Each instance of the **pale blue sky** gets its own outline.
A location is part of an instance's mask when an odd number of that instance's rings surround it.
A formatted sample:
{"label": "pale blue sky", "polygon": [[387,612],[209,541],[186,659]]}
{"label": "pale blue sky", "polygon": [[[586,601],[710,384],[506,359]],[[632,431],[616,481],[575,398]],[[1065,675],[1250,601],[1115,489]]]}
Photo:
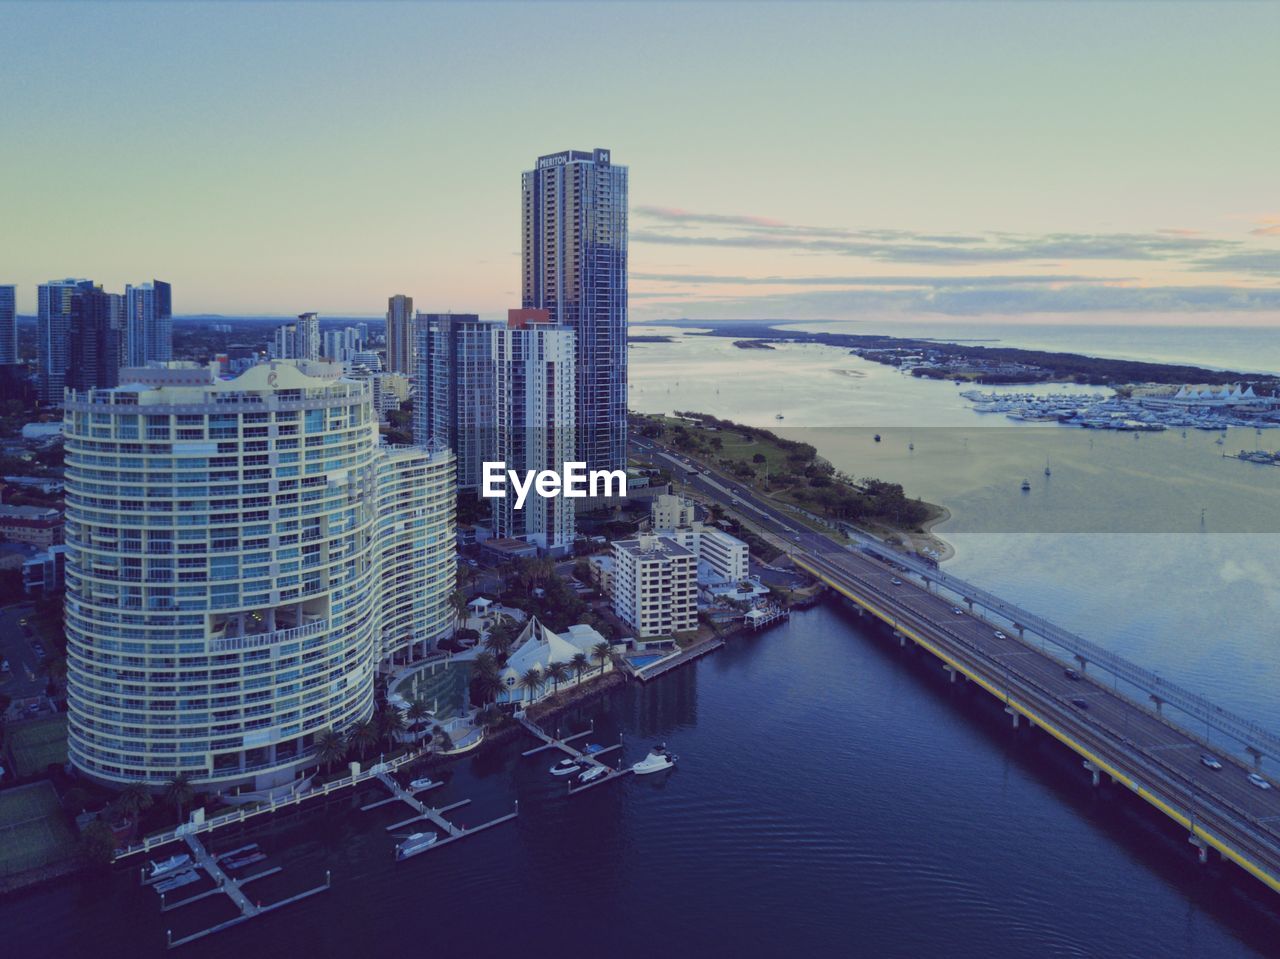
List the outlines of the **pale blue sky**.
{"label": "pale blue sky", "polygon": [[632,320],[664,316],[855,316],[906,309],[969,313],[1081,310],[1093,318],[1128,310],[1229,312],[1242,322],[1280,319],[1280,133],[1273,119],[1280,90],[1280,4],[627,4],[560,4],[0,4],[0,282],[18,282],[20,310],[33,310],[36,284],[53,276],[86,275],[115,288],[155,276],[173,281],[178,311],[378,313],[389,293],[410,292],[421,308],[498,312],[517,302],[519,173],[540,153],[605,145],[632,170]]}

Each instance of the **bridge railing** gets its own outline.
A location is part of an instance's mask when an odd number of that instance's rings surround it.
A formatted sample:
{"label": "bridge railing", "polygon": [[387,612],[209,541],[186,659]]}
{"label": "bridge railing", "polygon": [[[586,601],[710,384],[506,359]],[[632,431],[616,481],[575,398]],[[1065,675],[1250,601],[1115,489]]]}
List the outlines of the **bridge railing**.
{"label": "bridge railing", "polygon": [[1259,724],[1239,715],[1104,648],[966,581],[896,551],[863,534],[849,530],[861,550],[886,561],[904,566],[921,577],[945,587],[964,599],[1005,618],[1152,696],[1159,702],[1170,706],[1236,740],[1254,752],[1280,758],[1280,737]]}

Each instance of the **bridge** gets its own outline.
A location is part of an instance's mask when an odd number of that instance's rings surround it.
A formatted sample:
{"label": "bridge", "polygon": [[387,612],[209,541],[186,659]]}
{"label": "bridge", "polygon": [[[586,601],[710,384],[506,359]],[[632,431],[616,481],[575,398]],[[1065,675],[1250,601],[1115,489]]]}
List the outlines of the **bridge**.
{"label": "bridge", "polygon": [[[661,447],[637,443],[642,458],[675,468],[676,476],[701,495],[746,515],[751,522],[787,542],[793,562],[860,609],[884,623],[902,646],[911,643],[933,656],[954,682],[970,682],[1001,702],[1015,727],[1026,721],[1077,754],[1096,786],[1104,776],[1125,787],[1183,828],[1203,864],[1212,850],[1280,893],[1280,788],[1263,789],[1248,778],[1265,756],[1280,758],[1280,739],[1263,727],[1000,598],[851,529],[852,546],[804,526],[780,504]],[[1252,759],[1249,763],[1218,749],[1169,715],[1188,718],[1234,742]]]}

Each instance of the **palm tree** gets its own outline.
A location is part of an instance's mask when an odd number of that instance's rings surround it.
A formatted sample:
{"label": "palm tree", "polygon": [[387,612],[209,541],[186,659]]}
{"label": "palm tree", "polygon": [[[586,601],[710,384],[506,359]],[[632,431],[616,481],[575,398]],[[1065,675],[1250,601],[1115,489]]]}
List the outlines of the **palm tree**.
{"label": "palm tree", "polygon": [[542,672],[538,668],[534,667],[524,673],[520,678],[519,683],[519,687],[523,690],[528,692],[531,702],[536,696],[537,692],[543,685],[545,681]]}
{"label": "palm tree", "polygon": [[571,671],[569,665],[564,662],[553,662],[549,664],[546,675],[553,683],[553,696],[558,690],[558,683],[568,679]]}
{"label": "palm tree", "polygon": [[592,658],[599,662],[601,671],[603,673],[605,663],[609,661],[612,647],[607,641],[601,641],[593,646],[592,651]]}
{"label": "palm tree", "polygon": [[408,721],[410,730],[414,732],[415,738],[421,738],[424,721],[433,714],[422,697],[415,697],[410,703],[405,712],[405,717]]}
{"label": "palm tree", "polygon": [[587,655],[582,652],[575,654],[569,664],[574,671],[577,679],[580,683],[582,675],[590,666],[590,661]]}
{"label": "palm tree", "polygon": [[345,737],[340,733],[330,728],[326,728],[316,735],[316,757],[326,772],[330,770],[343,759],[349,747]]}
{"label": "palm tree", "polygon": [[375,747],[379,740],[379,731],[376,723],[371,719],[359,723],[352,729],[349,739],[350,745],[356,750],[362,762],[366,756],[370,748]]}
{"label": "palm tree", "polygon": [[476,693],[483,704],[496,699],[504,687],[496,660],[492,654],[487,652],[479,653],[473,662],[473,681]]}
{"label": "palm tree", "polygon": [[406,726],[403,715],[397,707],[386,703],[376,715],[376,723],[379,736],[389,750],[396,745],[399,735],[405,731]]}
{"label": "palm tree", "polygon": [[455,589],[450,595],[449,600],[449,604],[454,613],[455,623],[461,622],[463,620],[468,608],[468,604],[465,593],[460,589]]}
{"label": "palm tree", "polygon": [[185,772],[178,772],[165,786],[165,798],[168,803],[176,808],[178,821],[180,825],[184,820],[184,807],[195,797],[195,791],[190,779],[190,775]]}
{"label": "palm tree", "polygon": [[130,783],[121,791],[112,804],[116,813],[122,821],[136,821],[139,813],[153,805],[153,799],[145,784],[140,781],[135,781]]}
{"label": "palm tree", "polygon": [[509,652],[515,638],[509,621],[506,617],[500,617],[491,627],[483,642],[483,647],[499,659],[505,658]]}

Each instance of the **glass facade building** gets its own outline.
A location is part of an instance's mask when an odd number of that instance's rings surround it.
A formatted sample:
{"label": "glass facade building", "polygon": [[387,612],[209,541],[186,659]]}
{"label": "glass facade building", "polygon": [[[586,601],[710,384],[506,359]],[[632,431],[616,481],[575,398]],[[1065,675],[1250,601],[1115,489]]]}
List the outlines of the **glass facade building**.
{"label": "glass facade building", "polygon": [[539,157],[533,170],[523,173],[522,306],[547,310],[552,320],[570,327],[576,334],[577,459],[592,469],[626,469],[627,345],[628,168],[612,164],[608,149],[571,150]]}
{"label": "glass facade building", "polygon": [[0,285],[0,365],[18,363],[16,308],[15,285]]}
{"label": "glass facade building", "polygon": [[451,625],[447,599],[455,584],[453,459],[451,452],[381,446],[367,385],[342,378],[334,364],[299,361],[255,365],[233,380],[216,379],[212,369],[184,363],[125,371],[120,388],[67,392],[64,419],[66,463],[66,607],[69,759],[83,774],[114,785],[140,780],[156,786],[183,772],[205,788],[266,788],[289,782],[310,765],[317,732],[347,729],[372,714],[375,671],[384,660],[413,658]]}
{"label": "glass facade building", "polygon": [[169,362],[172,358],[172,297],[170,284],[157,280],[135,286],[127,284],[125,292],[125,348],[122,366],[143,366],[150,362]]}

